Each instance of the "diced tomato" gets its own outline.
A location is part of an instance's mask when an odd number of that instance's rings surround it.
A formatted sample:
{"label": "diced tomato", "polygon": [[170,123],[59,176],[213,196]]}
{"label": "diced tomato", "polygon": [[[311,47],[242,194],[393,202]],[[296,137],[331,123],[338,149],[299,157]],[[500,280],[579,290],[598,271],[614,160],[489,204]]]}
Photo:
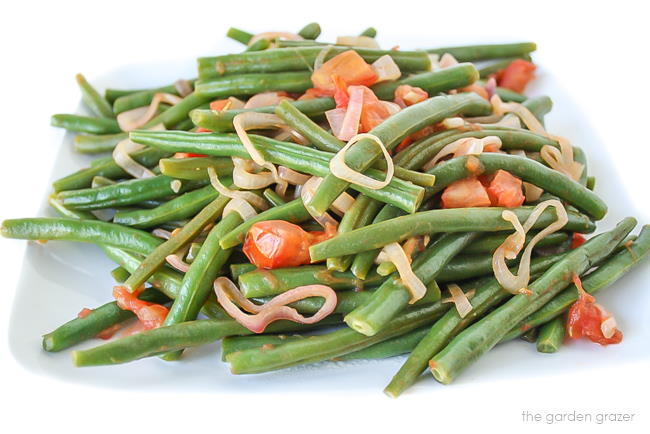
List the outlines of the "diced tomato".
{"label": "diced tomato", "polygon": [[376,96],[372,90],[364,86],[363,89],[364,92],[363,97],[363,105],[360,122],[361,123],[360,132],[368,132],[381,123],[390,116],[390,112],[388,110]]}
{"label": "diced tomato", "polygon": [[196,132],[201,133],[210,133],[214,131],[201,127],[197,127]]}
{"label": "diced tomato", "polygon": [[414,140],[412,136],[407,136],[406,138],[401,141],[399,145],[395,148],[395,152],[398,153],[402,151],[412,144]]}
{"label": "diced tomato", "polygon": [[222,111],[228,105],[229,101],[228,99],[221,99],[223,100],[218,100],[210,102],[209,106],[211,111],[212,110],[217,111]]}
{"label": "diced tomato", "polygon": [[535,65],[522,59],[517,59],[512,62],[504,69],[496,73],[496,78],[498,86],[509,89],[516,92],[521,93],[525,90],[526,85],[534,78]]}
{"label": "diced tomato", "polygon": [[469,177],[455,182],[446,187],[441,197],[443,208],[485,207],[491,206],[491,201],[485,188],[479,180],[473,177]]}
{"label": "diced tomato", "polygon": [[249,230],[244,244],[243,251],[250,261],[259,268],[270,269],[285,267],[297,266],[310,263],[309,248],[312,245],[332,237],[335,231],[330,229],[323,232],[306,232],[301,227],[283,220],[270,220],[256,223]]}
{"label": "diced tomato", "polygon": [[582,245],[586,242],[586,238],[582,234],[573,232],[572,239],[570,249],[574,249],[581,246]]}
{"label": "diced tomato", "polygon": [[202,157],[206,157],[208,156],[204,154],[188,153],[175,153],[173,157],[174,158],[178,159],[187,158]]}
{"label": "diced tomato", "polygon": [[601,326],[605,319],[602,311],[595,302],[595,298],[584,290],[580,279],[574,272],[573,279],[574,283],[579,292],[579,298],[571,307],[568,313],[566,328],[568,336],[573,339],[577,339],[585,337],[592,341],[601,345],[616,344],[622,342],[622,333],[617,329],[611,338],[606,338],[603,333]]}
{"label": "diced tomato", "polygon": [[307,100],[326,97],[332,97],[334,94],[334,90],[316,89],[318,88],[311,88],[306,90],[304,94],[297,99],[300,100]]}
{"label": "diced tomato", "polygon": [[[98,333],[95,337],[106,340],[111,338],[117,331],[121,329],[123,325],[120,322],[103,330]],[[84,318],[91,314],[93,310],[87,308],[83,308],[78,314],[78,318]]]}
{"label": "diced tomato", "polygon": [[428,93],[424,90],[418,87],[414,87],[409,85],[399,85],[395,91],[394,98],[394,102],[404,108],[411,105],[421,102],[425,100],[429,97]]}
{"label": "diced tomato", "polygon": [[78,318],[84,318],[91,314],[92,312],[92,310],[88,308],[83,308],[78,314]]}
{"label": "diced tomato", "polygon": [[336,74],[332,76],[332,80],[335,86],[334,99],[336,103],[336,108],[347,108],[349,102],[350,96],[349,98],[348,88],[347,84],[343,78]]}
{"label": "diced tomato", "polygon": [[361,85],[370,86],[377,81],[377,75],[369,64],[354,50],[349,50],[335,56],[323,64],[318,70],[314,71],[311,77],[314,87],[320,89],[335,90],[335,85],[332,79],[335,75],[344,80],[347,85]]}
{"label": "diced tomato", "polygon": [[122,286],[115,286],[113,290],[113,296],[116,300],[118,305],[121,309],[132,311],[138,318],[146,330],[160,327],[163,323],[168,313],[168,309],[161,305],[141,300],[137,296],[144,289],[137,290],[132,293]]}
{"label": "diced tomato", "polygon": [[521,206],[525,199],[522,189],[522,181],[505,170],[498,170],[492,177],[488,187],[486,189],[493,206],[506,207],[511,208]]}

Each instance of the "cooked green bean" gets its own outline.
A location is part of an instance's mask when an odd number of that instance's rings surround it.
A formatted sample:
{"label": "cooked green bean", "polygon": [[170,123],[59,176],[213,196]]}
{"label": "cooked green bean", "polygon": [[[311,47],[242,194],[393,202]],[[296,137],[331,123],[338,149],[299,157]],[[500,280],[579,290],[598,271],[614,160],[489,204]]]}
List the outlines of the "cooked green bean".
{"label": "cooked green bean", "polygon": [[562,345],[565,337],[565,325],[562,317],[556,317],[556,318],[545,324],[540,327],[536,345],[537,351],[544,353],[556,353]]}
{"label": "cooked green bean", "polygon": [[[368,302],[345,316],[344,320],[353,330],[368,336],[374,335],[380,331],[408,305],[411,298],[411,294],[397,274],[395,273],[379,287]],[[453,233],[444,235],[432,244],[413,261],[412,268],[417,277],[426,285],[435,279],[437,275],[450,260],[470,243],[477,238],[478,233]]]}
{"label": "cooked green bean", "polygon": [[303,27],[298,33],[298,35],[305,39],[313,40],[317,39],[320,35],[321,29],[320,25],[316,22],[311,22]]}
{"label": "cooked green bean", "polygon": [[[491,253],[504,242],[509,233],[500,234],[499,232],[494,234],[487,234],[465,248],[462,253],[464,255]],[[535,246],[540,247],[555,246],[565,242],[569,239],[569,235],[565,232],[556,232],[546,236],[539,241]],[[530,231],[526,236],[526,244],[535,236],[537,232]]]}
{"label": "cooked green bean", "polygon": [[263,195],[272,206],[276,207],[281,206],[286,204],[287,202],[281,197],[273,190],[269,188],[268,188],[263,191]]}
{"label": "cooked green bean", "polygon": [[[44,335],[42,343],[44,351],[55,352],[60,351],[92,338],[104,330],[136,316],[132,312],[120,309],[115,301],[112,301],[92,310],[87,316],[75,318],[62,325],[53,331]],[[139,295],[139,299],[155,303],[162,304],[170,301],[165,295],[154,289],[148,289]]]}
{"label": "cooked green bean", "polygon": [[121,132],[121,130],[116,120],[111,118],[97,118],[71,114],[56,114],[51,117],[51,125],[55,127],[63,128],[69,131],[94,134],[113,134]]}
{"label": "cooked green bean", "polygon": [[[431,67],[430,57],[423,51],[406,51],[386,50],[352,47],[334,46],[325,48],[321,46],[310,46],[306,47],[283,48],[223,55],[214,57],[202,57],[198,59],[198,69],[200,81],[213,79],[225,76],[230,76],[234,78],[238,75],[260,73],[274,73],[295,74],[295,71],[306,71],[309,77],[315,61],[322,51],[326,49],[325,61],[345,51],[354,50],[368,62],[372,62],[385,55],[389,55],[403,72],[429,71]],[[267,90],[281,89],[291,91],[284,86],[278,86]],[[230,95],[237,95],[242,93],[230,92]]]}
{"label": "cooked green bean", "polygon": [[[245,297],[250,298],[277,295],[295,287],[316,284],[326,285],[336,290],[354,290],[359,291],[378,286],[385,278],[374,273],[365,279],[360,279],[348,272],[340,272],[329,270],[321,265],[313,265],[273,269],[269,270],[257,269],[251,264],[241,264],[246,266],[242,273],[236,272],[231,265],[232,277],[238,281],[240,290]],[[248,265],[252,266],[252,270],[248,271]]]}
{"label": "cooked green bean", "polygon": [[[436,184],[430,188],[430,193],[434,194],[442,190],[451,183],[479,173],[492,173],[502,169],[568,202],[598,220],[602,219],[607,211],[607,204],[593,192],[567,176],[528,158],[505,154],[489,153],[484,153],[479,155],[454,158],[436,165],[429,173],[436,176]],[[470,170],[468,162],[470,158],[474,161],[480,162],[480,168],[475,171]]]}
{"label": "cooked green bean", "polygon": [[[490,232],[507,231],[512,229],[512,225],[501,218],[501,214],[504,208],[464,208],[460,209],[437,209],[399,217],[360,228],[314,245],[310,249],[310,254],[312,261],[319,261],[330,257],[356,253],[385,246],[387,244],[416,236],[444,232]],[[564,230],[590,234],[595,228],[594,223],[585,216],[568,211],[569,220]],[[542,213],[533,228],[545,227],[557,219],[553,210],[549,209]],[[520,221],[525,221],[532,211],[533,207],[521,207],[510,209],[516,214]]]}
{"label": "cooked green bean", "polygon": [[375,38],[377,34],[377,30],[373,27],[369,27],[364,30],[364,31],[360,33],[360,36],[365,36],[373,38]]}
{"label": "cooked green bean", "polygon": [[[222,97],[226,98],[232,95],[248,96],[267,91],[280,90],[284,90],[288,92],[303,92],[312,86],[311,77],[311,72],[306,72],[298,71],[296,72],[268,73],[256,73],[240,74],[200,80],[195,84],[195,94],[208,100]],[[247,55],[264,54],[272,50],[266,50],[255,52],[246,52]]]}
{"label": "cooked green bean", "polygon": [[83,75],[79,73],[76,76],[76,81],[82,93],[82,99],[85,105],[94,113],[98,116],[106,118],[114,118],[115,116],[111,107],[104,97],[101,96],[87,81]]}
{"label": "cooked green bean", "polygon": [[485,78],[502,70],[508,67],[514,60],[521,59],[528,61],[531,61],[530,55],[527,53],[519,56],[509,57],[493,62],[489,64],[478,69],[481,78]]}
{"label": "cooked green bean", "polygon": [[444,349],[433,357],[429,364],[435,379],[447,385],[466,367],[499,342],[507,332],[508,324],[518,323],[526,317],[539,309],[561,291],[569,285],[573,274],[582,274],[611,253],[618,244],[636,226],[636,219],[626,218],[612,230],[591,238],[587,243],[573,250],[529,286],[531,294],[519,294],[512,297],[505,303],[455,337]]}
{"label": "cooked green bean", "polygon": [[106,222],[87,220],[78,220],[70,218],[28,218],[22,219],[4,220],[0,228],[0,234],[7,238],[11,238],[31,240],[63,240],[96,243],[126,249],[134,252],[146,255],[161,244],[161,240],[146,232],[140,230]]}
{"label": "cooked green bean", "polygon": [[[593,272],[589,274],[581,281],[586,292],[593,294],[609,286],[648,256],[650,252],[650,226],[644,225],[637,239],[630,244],[626,243],[625,249],[614,255],[601,265]],[[570,286],[540,309],[527,317],[512,329],[503,337],[503,341],[512,339],[520,335],[527,330],[549,321],[567,310],[578,298],[579,293],[575,285]]]}
{"label": "cooked green bean", "polygon": [[[211,155],[219,157],[230,156],[237,156],[243,158],[251,157],[235,134],[199,133],[194,133],[175,131],[133,131],[130,136],[133,141],[172,152],[187,152]],[[291,143],[279,141],[251,134],[249,137],[255,146],[265,157],[269,161],[275,164],[283,165],[300,172],[322,177],[329,173],[329,164],[332,154],[320,151]],[[351,187],[372,198],[383,202],[392,204],[409,212],[415,211],[419,206],[424,194],[424,189],[420,187],[394,177],[387,187],[376,190],[354,185]],[[383,179],[386,174],[372,168],[365,173],[375,179]]]}
{"label": "cooked green bean", "polygon": [[116,282],[119,283],[123,283],[130,275],[130,273],[124,268],[120,266],[117,267],[111,271],[111,275]]}
{"label": "cooked green bean", "polygon": [[226,36],[245,45],[247,45],[254,35],[248,32],[232,27],[227,30]]}
{"label": "cooked green bean", "polygon": [[231,158],[203,157],[194,157],[192,158],[164,158],[159,161],[159,166],[162,174],[178,179],[193,180],[210,180],[206,169],[210,167],[214,168],[219,177],[230,176],[233,169],[233,163]]}
{"label": "cooked green bean", "polygon": [[90,154],[106,152],[111,152],[119,142],[128,138],[128,133],[119,133],[115,134],[92,135],[84,134],[80,134],[75,137],[73,141],[74,150],[80,153]]}
{"label": "cooked green bean", "polygon": [[524,42],[520,43],[498,44],[463,46],[438,48],[425,50],[429,53],[436,54],[441,56],[446,53],[453,55],[459,62],[494,59],[524,55],[536,50],[536,44],[531,42]]}
{"label": "cooked green bean", "polygon": [[[380,139],[387,149],[392,149],[404,138],[430,124],[439,122],[448,117],[463,113],[467,114],[487,111],[491,110],[486,101],[473,93],[462,93],[464,94],[434,97],[420,103],[410,106],[390,117],[369,132]],[[330,174],[326,176],[313,196],[306,206],[312,215],[320,215],[324,213],[338,196],[348,187],[349,183]],[[381,151],[372,139],[362,139],[349,149],[347,153],[346,162],[353,170],[364,171],[371,167],[374,161],[381,155]]]}

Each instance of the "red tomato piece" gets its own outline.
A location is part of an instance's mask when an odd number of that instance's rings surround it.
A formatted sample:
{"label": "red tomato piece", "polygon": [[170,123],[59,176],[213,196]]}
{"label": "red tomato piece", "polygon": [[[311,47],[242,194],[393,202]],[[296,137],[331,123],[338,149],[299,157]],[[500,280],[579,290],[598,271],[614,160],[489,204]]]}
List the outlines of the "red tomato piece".
{"label": "red tomato piece", "polygon": [[381,123],[391,115],[388,110],[384,105],[376,96],[372,90],[364,86],[363,89],[363,106],[360,121],[360,132],[368,132]]}
{"label": "red tomato piece", "polygon": [[573,339],[578,339],[585,337],[592,341],[601,345],[616,344],[622,342],[622,333],[618,330],[609,338],[605,337],[601,328],[602,323],[605,319],[602,311],[595,302],[595,298],[584,290],[580,279],[574,272],[573,279],[574,283],[579,292],[579,298],[571,307],[568,313],[566,327],[568,336]]}
{"label": "red tomato piece", "polygon": [[534,78],[535,65],[522,59],[517,59],[512,62],[504,69],[496,73],[496,78],[498,86],[509,89],[516,92],[521,93],[525,90],[526,85]]}
{"label": "red tomato piece", "polygon": [[441,197],[443,208],[487,207],[491,206],[491,201],[485,188],[478,179],[471,177],[454,182],[446,187]]}
{"label": "red tomato piece", "polygon": [[429,98],[428,93],[424,90],[418,87],[414,87],[409,85],[399,85],[395,91],[394,98],[394,102],[399,105],[403,108],[423,101]]}
{"label": "red tomato piece", "polygon": [[209,106],[211,111],[212,110],[217,111],[222,111],[229,104],[229,100],[227,99],[221,99],[223,100],[218,100],[210,102]]}
{"label": "red tomato piece", "polygon": [[361,85],[370,86],[377,81],[377,75],[369,64],[354,50],[349,50],[335,56],[326,62],[317,70],[313,72],[311,78],[315,88],[335,91],[335,85],[332,79],[334,75],[338,76],[342,79],[349,85]]}
{"label": "red tomato piece", "polygon": [[348,88],[347,84],[343,78],[336,74],[332,76],[332,80],[335,86],[335,90],[333,96],[336,103],[336,108],[347,108],[349,101],[350,97],[348,92]]}
{"label": "red tomato piece", "polygon": [[310,246],[333,236],[331,229],[324,232],[306,232],[300,226],[281,220],[271,220],[255,223],[248,231],[244,245],[243,251],[250,261],[259,268],[270,269],[303,265],[312,262],[308,252]]}
{"label": "red tomato piece", "polygon": [[525,199],[525,197],[522,191],[522,180],[503,170],[498,170],[492,178],[486,190],[491,200],[493,206],[506,207],[511,208],[521,206]]}
{"label": "red tomato piece", "polygon": [[137,290],[132,293],[122,286],[115,286],[113,290],[113,296],[116,300],[118,305],[121,309],[132,311],[138,318],[146,330],[157,328],[162,325],[168,313],[168,309],[162,305],[156,304],[138,299],[137,296],[143,289]]}
{"label": "red tomato piece", "polygon": [[582,245],[586,242],[586,238],[582,234],[573,232],[572,239],[570,249],[574,249],[581,246]]}
{"label": "red tomato piece", "polygon": [[307,89],[303,95],[298,98],[298,100],[307,100],[326,97],[332,97],[335,91],[331,90],[328,90],[313,88],[309,88],[311,89]]}
{"label": "red tomato piece", "polygon": [[487,100],[489,100],[489,95],[487,90],[482,86],[476,83],[474,83],[470,85],[460,89],[461,92],[475,92],[481,97]]}
{"label": "red tomato piece", "polygon": [[88,308],[83,308],[78,314],[78,318],[84,318],[88,316],[88,315],[92,313],[92,310]]}
{"label": "red tomato piece", "polygon": [[185,158],[202,157],[206,157],[208,156],[204,154],[188,153],[184,153],[180,152],[182,153],[175,153],[173,157],[174,158],[180,159]]}
{"label": "red tomato piece", "polygon": [[214,131],[201,127],[198,127],[196,130],[196,132],[201,133],[210,133]]}

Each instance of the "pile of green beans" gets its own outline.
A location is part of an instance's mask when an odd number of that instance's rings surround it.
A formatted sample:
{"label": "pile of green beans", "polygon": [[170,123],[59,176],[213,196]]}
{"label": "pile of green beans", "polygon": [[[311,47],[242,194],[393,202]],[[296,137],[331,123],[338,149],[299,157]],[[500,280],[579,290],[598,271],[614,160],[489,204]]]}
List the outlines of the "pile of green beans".
{"label": "pile of green beans", "polygon": [[[42,350],[56,353],[116,331],[112,341],[71,353],[74,366],[114,365],[154,356],[167,362],[182,358],[185,349],[221,341],[221,358],[235,374],[254,374],[319,362],[376,359],[408,355],[384,391],[391,397],[399,396],[424,375],[446,385],[497,344],[522,336],[543,353],[557,353],[566,342],[566,313],[580,296],[571,279],[580,275],[586,292],[593,294],[609,286],[650,255],[650,225],[629,236],[637,221],[630,217],[579,245],[577,234],[592,234],[609,209],[598,193],[583,144],[572,144],[574,160],[584,167],[580,176],[568,177],[542,158],[545,146],[563,150],[553,134],[526,129],[514,113],[495,114],[492,103],[479,93],[494,93],[504,101],[518,103],[542,124],[554,105],[549,96],[530,96],[511,90],[501,72],[513,62],[530,61],[537,45],[527,42],[411,50],[373,48],[377,31],[369,26],[351,46],[320,41],[321,25],[312,21],[290,36],[229,28],[227,36],[243,45],[238,52],[198,58],[195,78],[139,89],[95,89],[81,73],[75,76],[85,108],[83,114],[54,114],[50,124],[75,133],[72,145],[79,154],[109,154],[92,159],[86,167],[54,181],[49,203],[61,217],[6,219],[0,225],[2,237],[38,241],[73,241],[95,244],[115,265],[110,274],[117,284],[137,296],[143,305],[156,304],[167,308],[158,326],[135,334],[118,330],[143,313],[110,298],[111,288],[101,288],[109,300],[43,335]],[[542,238],[532,251],[526,294],[506,291],[495,275],[497,249],[513,237],[513,224],[504,219],[504,207],[445,208],[445,192],[471,178],[487,185],[497,171],[505,171],[523,182],[521,194],[536,186],[544,192],[510,209],[523,224],[545,200],[556,199],[565,206],[569,220],[561,229]],[[368,131],[386,148],[388,162],[376,141],[366,137],[347,147],[331,118],[349,109],[341,83],[354,79],[339,76],[336,90],[316,88],[315,68],[347,51],[350,56],[370,64],[385,56],[400,70],[393,78],[364,88],[386,104],[392,113]],[[294,288],[323,284],[336,292],[329,316],[314,324],[278,319],[256,334],[234,319],[217,286],[221,276],[233,280],[243,297],[262,308],[262,316]],[[276,234],[249,235],[279,219],[307,231],[318,231],[294,246],[310,256],[300,265],[261,269],[250,244],[272,257],[289,239]],[[457,152],[433,165],[429,162],[454,142],[495,136],[501,143],[500,152]],[[391,161],[394,173],[381,189],[337,177],[332,161],[344,149],[346,166],[375,180],[385,180]],[[161,92],[179,97],[177,104],[163,104],[141,128],[128,132],[123,118],[148,108]],[[292,297],[280,311],[285,319],[288,307],[307,318],[330,306],[324,296]],[[555,209],[549,206],[530,227],[522,246],[559,218]],[[237,130],[238,119],[257,117],[251,113],[270,114],[274,127],[247,125],[248,142]],[[410,106],[399,97],[408,86],[421,89],[428,97]],[[149,172],[125,163],[115,146],[127,140],[138,147],[127,156]],[[415,300],[404,269],[408,262],[425,295]],[[404,243],[402,262],[381,251],[390,243]],[[269,105],[259,106],[250,96],[278,92]],[[239,163],[253,159],[247,146],[253,146],[269,165]],[[471,308],[463,313],[453,284],[462,289]],[[525,261],[517,254],[505,263],[514,274]],[[438,61],[448,53],[459,62],[441,69]],[[312,192],[301,185],[313,176],[322,180]],[[451,129],[445,119],[461,117],[465,124]],[[359,126],[364,126],[368,100],[364,94]],[[273,183],[243,184],[266,176],[271,172]],[[251,202],[245,211],[240,206],[242,196]],[[213,170],[225,190],[211,176]],[[282,176],[290,184],[283,190]]]}

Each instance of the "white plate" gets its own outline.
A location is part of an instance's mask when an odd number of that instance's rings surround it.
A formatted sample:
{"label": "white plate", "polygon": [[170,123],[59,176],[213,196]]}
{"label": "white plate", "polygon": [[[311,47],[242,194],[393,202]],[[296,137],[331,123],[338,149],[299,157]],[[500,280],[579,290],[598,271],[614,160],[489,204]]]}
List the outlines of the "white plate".
{"label": "white plate", "polygon": [[[68,350],[58,353],[41,351],[41,336],[74,317],[83,307],[95,307],[109,300],[113,282],[108,272],[115,267],[95,246],[75,243],[51,242],[44,246],[31,243],[27,248],[19,286],[16,293],[10,324],[10,348],[16,359],[29,371],[67,381],[112,388],[178,391],[205,391],[227,393],[247,393],[278,391],[313,393],[342,391],[379,393],[403,362],[403,356],[381,361],[328,362],[255,376],[234,376],[220,359],[218,343],[188,350],[182,362],[172,364],[153,357],[126,365],[91,368],[73,368]],[[650,275],[650,269],[644,264],[597,297],[599,301],[615,314],[625,337],[622,344],[608,347],[581,342],[567,344],[558,355],[537,354],[534,346],[520,341],[500,345],[468,369],[457,380],[458,384],[478,384],[535,376],[543,376],[616,364],[621,365],[647,359],[649,352],[650,327],[645,319],[645,307],[649,305],[650,293],[645,287]],[[558,82],[543,68],[539,68],[537,79],[528,91],[532,95],[545,94],[551,96],[556,105],[546,121],[550,131],[568,138],[587,152],[590,174],[597,176],[596,190],[609,204],[610,212],[598,226],[600,231],[610,228],[619,220],[627,215],[642,216],[626,193],[618,177],[608,165],[609,154],[573,102],[567,99]],[[143,87],[171,82],[177,78],[191,76],[194,60],[166,64],[131,66],[116,70],[92,81],[100,87]],[[58,178],[88,164],[90,158],[74,153],[71,148],[72,135],[67,134],[61,144],[52,179]],[[440,389],[434,381],[421,381],[412,389],[436,394]],[[53,215],[44,199],[40,215]],[[102,342],[93,340],[76,348],[89,348]],[[151,80],[151,71],[164,71],[155,75],[155,84]]]}

